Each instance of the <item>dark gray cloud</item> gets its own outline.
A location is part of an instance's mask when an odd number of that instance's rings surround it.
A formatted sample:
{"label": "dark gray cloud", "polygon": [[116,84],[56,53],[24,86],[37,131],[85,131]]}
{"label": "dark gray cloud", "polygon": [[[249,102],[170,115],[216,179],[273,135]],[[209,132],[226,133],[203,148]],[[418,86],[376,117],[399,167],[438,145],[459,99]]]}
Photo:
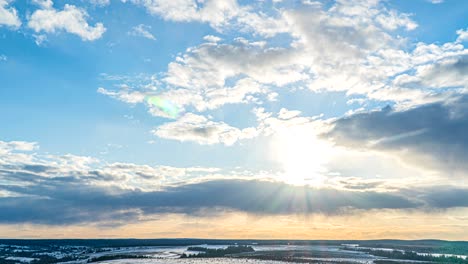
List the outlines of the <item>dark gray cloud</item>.
{"label": "dark gray cloud", "polygon": [[344,179],[346,180],[340,180],[339,182],[344,188],[354,190],[368,190],[374,188],[376,188],[384,184],[384,181],[380,181],[364,182],[357,180],[348,180]]}
{"label": "dark gray cloud", "polygon": [[[26,184],[6,184],[0,185],[0,189],[15,193],[18,197],[0,197],[0,223],[19,223],[66,224],[86,222],[104,222],[116,219],[123,221],[138,220],[141,216],[163,213],[179,213],[199,215],[208,212],[214,213],[227,210],[241,211],[256,214],[309,214],[314,213],[337,214],[344,213],[350,209],[360,209],[365,210],[387,208],[395,209],[414,208],[420,206],[419,202],[415,202],[398,194],[373,192],[358,192],[329,189],[317,189],[305,186],[294,186],[283,183],[266,181],[229,179],[223,180],[214,180],[171,187],[167,187],[160,191],[145,192],[138,190],[126,190],[115,187],[96,186],[90,183],[88,176],[84,177],[69,176],[48,178],[28,173],[15,172],[9,179],[17,179]],[[5,171],[1,172],[6,179]]]}
{"label": "dark gray cloud", "polygon": [[440,208],[461,207],[468,207],[468,189],[449,187],[451,186],[438,186],[425,190],[421,198],[424,199],[430,208]]}
{"label": "dark gray cloud", "polygon": [[432,164],[424,162],[424,166],[432,166],[441,167],[448,172],[468,170],[468,120],[468,97],[464,96],[445,103],[435,103],[419,106],[403,111],[395,111],[390,106],[378,111],[356,114],[334,121],[334,128],[322,137],[330,138],[338,144],[355,148],[370,149],[376,149],[386,151],[399,151],[400,154],[409,153],[407,157],[417,162],[428,161],[424,157],[431,157]]}
{"label": "dark gray cloud", "polygon": [[[29,171],[14,169],[0,169],[0,191],[7,191],[15,196],[0,197],[0,223],[29,223],[55,225],[63,225],[81,223],[95,223],[101,225],[117,225],[142,220],[155,214],[176,213],[200,216],[205,216],[227,211],[239,211],[259,215],[300,214],[312,214],[319,213],[331,215],[352,213],[356,210],[403,209],[419,210],[442,209],[456,207],[468,207],[468,190],[447,186],[416,190],[399,189],[393,192],[380,192],[366,190],[368,186],[352,185],[356,190],[343,190],[328,188],[315,188],[308,186],[295,186],[280,182],[234,179],[212,180],[196,183],[188,183],[175,186],[167,186],[158,191],[144,191],[137,189],[122,189],[110,178],[103,179],[94,171],[66,176],[42,176],[31,171],[44,171],[36,168]],[[379,186],[379,182],[370,182],[371,187]]]}

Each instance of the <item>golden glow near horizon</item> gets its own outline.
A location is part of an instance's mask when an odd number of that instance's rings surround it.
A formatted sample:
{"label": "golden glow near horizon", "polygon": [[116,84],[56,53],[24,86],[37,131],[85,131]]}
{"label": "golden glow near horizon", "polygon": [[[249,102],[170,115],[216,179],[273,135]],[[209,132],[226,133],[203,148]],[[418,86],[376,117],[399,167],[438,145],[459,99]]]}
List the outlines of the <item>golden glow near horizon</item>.
{"label": "golden glow near horizon", "polygon": [[289,215],[263,216],[233,212],[203,217],[193,217],[177,214],[164,214],[136,223],[131,223],[121,226],[102,226],[85,224],[77,225],[54,226],[25,224],[19,225],[0,225],[0,232],[3,238],[215,238],[238,239],[369,239],[419,239],[436,238],[448,240],[468,240],[466,216],[468,213],[468,209],[453,209],[442,212],[419,212],[392,210],[386,210],[363,212],[358,212],[354,214],[333,215]]}

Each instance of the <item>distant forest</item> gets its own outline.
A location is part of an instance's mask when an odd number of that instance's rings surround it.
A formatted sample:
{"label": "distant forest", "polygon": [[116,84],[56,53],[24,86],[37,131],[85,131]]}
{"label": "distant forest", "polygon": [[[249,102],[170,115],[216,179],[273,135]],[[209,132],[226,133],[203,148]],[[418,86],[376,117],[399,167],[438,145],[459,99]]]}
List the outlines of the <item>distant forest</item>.
{"label": "distant forest", "polygon": [[212,258],[228,256],[229,255],[243,253],[252,252],[256,251],[250,246],[245,246],[242,245],[238,246],[229,246],[225,249],[221,248],[217,249],[211,249],[203,247],[189,247],[188,250],[191,251],[196,251],[201,252],[201,253],[190,255],[185,254],[185,253],[181,255],[181,258]]}
{"label": "distant forest", "polygon": [[411,251],[403,251],[397,250],[389,251],[369,249],[356,249],[357,251],[361,251],[376,256],[384,257],[392,259],[412,260],[423,261],[427,261],[439,263],[451,263],[464,264],[468,264],[468,260],[467,260],[453,256],[429,256],[419,255],[415,252]]}

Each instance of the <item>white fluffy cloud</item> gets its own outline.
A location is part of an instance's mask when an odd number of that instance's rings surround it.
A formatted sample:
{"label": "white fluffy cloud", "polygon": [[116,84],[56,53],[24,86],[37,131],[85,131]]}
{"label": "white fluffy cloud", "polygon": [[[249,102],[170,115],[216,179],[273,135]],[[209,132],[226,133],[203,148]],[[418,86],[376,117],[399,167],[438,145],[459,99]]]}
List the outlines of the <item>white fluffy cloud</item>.
{"label": "white fluffy cloud", "polygon": [[[155,95],[169,101],[183,111],[188,107],[193,107],[196,111],[200,112],[221,107],[227,104],[246,103],[250,102],[257,103],[264,99],[269,100],[274,99],[274,92],[269,88],[273,85],[280,86],[306,79],[307,75],[304,67],[294,64],[294,58],[299,55],[296,50],[290,50],[283,48],[268,48],[264,42],[252,42],[239,38],[230,44],[220,43],[211,41],[190,49],[187,53],[179,57],[173,62],[168,65],[168,69],[158,86],[164,88],[156,91],[152,88],[131,86],[132,90],[126,87],[106,94],[127,102],[132,98],[142,98],[142,94]],[[162,112],[151,107],[150,112],[159,117]]]}
{"label": "white fluffy cloud", "polygon": [[221,143],[227,145],[231,145],[241,139],[252,138],[256,136],[257,132],[255,128],[251,128],[239,129],[231,126],[223,122],[218,122],[210,120],[206,117],[190,113],[189,112],[176,121],[164,124],[156,128],[153,132],[157,137],[182,141],[190,141],[205,145]]}
{"label": "white fluffy cloud", "polygon": [[[246,76],[250,80],[269,88],[273,86],[279,87],[295,84],[308,87],[315,91],[345,91],[349,94],[384,95],[389,93],[375,93],[376,90],[387,90],[389,79],[412,68],[418,64],[427,63],[427,58],[422,62],[422,57],[427,56],[427,51],[424,55],[410,54],[402,49],[404,41],[393,32],[397,29],[414,30],[418,25],[410,19],[410,15],[388,9],[378,1],[349,1],[341,0],[330,6],[325,6],[319,3],[308,3],[296,9],[279,9],[277,14],[280,22],[287,26],[287,30],[294,40],[289,46],[273,47],[262,41],[250,41],[239,37],[230,43],[222,43],[219,38],[207,37],[208,42],[189,49],[168,65],[168,70],[164,73],[160,85],[170,91],[162,93],[181,108],[191,104],[198,112],[222,106],[221,101],[210,100],[209,95],[228,94],[236,92],[230,84],[233,80]],[[174,10],[182,14],[171,13],[172,3],[168,4],[155,0],[142,1],[135,0],[134,3],[145,5],[155,13],[172,19],[189,20],[213,4],[209,1],[201,3],[183,0],[179,5],[188,7]],[[262,93],[272,98],[274,92],[262,89]],[[257,86],[251,85],[250,94],[258,93]],[[234,2],[228,2],[230,6],[239,6]],[[419,57],[421,61],[417,63],[413,57]],[[237,13],[237,19],[243,17],[241,13]],[[229,104],[233,100],[222,100]],[[389,98],[379,98],[384,101]],[[240,95],[235,98],[244,97]]]}
{"label": "white fluffy cloud", "polygon": [[93,41],[102,37],[106,29],[102,23],[96,23],[93,27],[87,22],[88,14],[84,9],[72,5],[66,4],[63,10],[57,10],[52,7],[51,1],[42,1],[40,4],[42,9],[37,10],[29,17],[28,26],[36,32],[56,33],[58,31],[64,31],[79,36],[84,41]]}
{"label": "white fluffy cloud", "polygon": [[[101,87],[96,90],[100,93],[130,104],[145,103],[145,98],[156,96],[176,107],[181,114],[186,111],[186,108],[191,107],[198,111],[204,111],[221,107],[227,104],[237,104],[253,102],[258,102],[258,95],[264,95],[270,92],[268,88],[249,78],[244,78],[234,82],[232,85],[216,85],[208,87],[198,86],[192,86],[182,87],[175,89],[156,90],[152,87],[148,88],[147,86],[129,87],[125,85],[119,89],[115,90],[108,90]],[[158,107],[148,103],[149,113],[156,116],[171,118]]]}
{"label": "white fluffy cloud", "polygon": [[[403,50],[404,40],[394,33],[395,29],[414,30],[418,25],[410,19],[410,15],[388,9],[377,1],[344,1],[338,1],[330,7],[317,3],[305,4],[301,9],[280,9],[280,20],[287,24],[289,32],[294,39],[289,47],[271,47],[264,42],[254,42],[243,39],[237,39],[231,44],[212,42],[188,49],[186,53],[170,63],[164,80],[169,86],[200,90],[212,87],[221,87],[230,78],[244,75],[260,83],[275,86],[283,86],[301,82],[314,91],[345,91],[349,94],[363,94],[368,96],[378,89],[388,89],[387,84],[389,79],[419,64],[428,63],[428,58],[421,60],[429,54],[411,54]],[[450,55],[444,51],[444,56]],[[385,101],[389,98],[379,98]]]}
{"label": "white fluffy cloud", "polygon": [[306,70],[297,64],[298,51],[294,49],[268,47],[265,42],[250,42],[241,38],[237,38],[232,44],[217,43],[205,43],[197,47],[189,49],[187,53],[179,57],[173,62],[169,64],[165,80],[170,85],[177,87],[193,87],[199,89],[214,87],[222,87],[227,79],[241,75],[246,75],[256,81],[265,84],[273,84],[281,86],[290,83],[306,79],[308,76],[303,72]]}
{"label": "white fluffy cloud", "polygon": [[150,32],[151,28],[152,27],[147,25],[141,24],[140,24],[136,26],[132,28],[132,29],[129,33],[130,35],[142,37],[152,40],[156,40],[156,37]]}
{"label": "white fluffy cloud", "polygon": [[203,39],[208,42],[211,42],[216,43],[222,40],[220,37],[215,36],[211,35],[206,35],[208,36],[204,36]]}
{"label": "white fluffy cloud", "polygon": [[458,34],[457,42],[461,42],[468,41],[468,28],[466,29],[460,29],[455,32]]}
{"label": "white fluffy cloud", "polygon": [[9,153],[13,151],[31,151],[37,149],[38,147],[37,143],[33,142],[17,141],[9,141],[11,142],[0,141],[0,153],[4,154]]}
{"label": "white fluffy cloud", "polygon": [[146,95],[141,92],[137,91],[130,91],[123,89],[117,92],[113,91],[110,91],[102,87],[98,88],[97,92],[114,98],[127,103],[132,104],[140,103],[144,102],[145,96]]}
{"label": "white fluffy cloud", "polygon": [[10,27],[17,28],[21,25],[21,22],[18,16],[17,11],[14,7],[9,7],[9,5],[11,1],[9,0],[0,0],[0,26],[6,26]]}
{"label": "white fluffy cloud", "polygon": [[99,6],[106,6],[110,4],[110,0],[89,0],[91,4]]}
{"label": "white fluffy cloud", "polygon": [[415,77],[420,80],[421,84],[425,87],[445,88],[452,87],[468,87],[468,54],[462,56],[445,58],[433,64],[424,65],[417,67],[417,71]]}
{"label": "white fluffy cloud", "polygon": [[[181,119],[161,126],[153,132],[160,137],[210,144],[221,143],[229,145],[243,136],[228,136],[231,140],[221,140],[219,134],[231,135],[243,130],[220,122],[214,122],[200,115],[205,111],[220,108],[227,104],[250,103],[256,107],[269,100],[274,100],[276,89],[289,88],[308,88],[315,92],[342,91],[349,95],[359,95],[363,98],[384,102],[393,101],[399,107],[411,107],[426,103],[444,100],[466,88],[466,58],[468,51],[461,43],[464,35],[463,29],[458,31],[459,37],[458,41],[438,44],[418,43],[409,44],[409,39],[404,37],[405,32],[417,29],[418,24],[411,19],[411,15],[394,10],[378,0],[338,0],[329,5],[313,2],[305,2],[299,7],[274,9],[275,15],[281,25],[272,26],[276,32],[287,32],[291,38],[291,43],[275,46],[266,41],[253,41],[242,38],[227,41],[211,36],[205,37],[206,42],[188,49],[169,64],[166,72],[156,74],[158,81],[151,80],[149,87],[128,85],[114,91],[100,89],[99,92],[131,104],[144,103],[145,96],[158,96],[181,109]],[[239,21],[255,13],[253,9],[238,5],[234,0],[217,5],[211,1],[202,2],[188,1],[177,2],[182,8],[175,8],[175,4],[152,0],[132,0],[131,2],[144,6],[152,13],[169,20],[182,21],[205,21],[217,27],[229,20]],[[296,116],[300,113],[283,109],[278,118],[264,118],[260,120],[255,135],[268,134],[287,120],[291,122],[312,122],[308,119]],[[228,11],[216,18],[202,18],[206,8]],[[168,117],[161,109],[148,105],[151,115]],[[263,31],[260,25],[266,21],[262,19],[254,33]],[[256,24],[253,18],[248,25]],[[270,35],[264,31],[261,36]],[[197,114],[183,114],[190,111]]]}
{"label": "white fluffy cloud", "polygon": [[156,0],[121,0],[124,2],[128,2],[145,7],[150,14],[161,17],[166,20],[181,22],[198,22],[207,23],[215,29],[219,31],[223,31],[231,28],[243,31],[247,31],[266,36],[272,36],[278,33],[287,31],[286,24],[280,19],[275,18],[260,12],[254,12],[252,6],[245,6],[241,5],[235,0],[226,0],[222,1],[212,0],[203,1],[189,0],[178,0],[174,1]]}
{"label": "white fluffy cloud", "polygon": [[38,180],[47,178],[50,179],[59,178],[67,175],[82,179],[89,184],[97,186],[117,187],[125,189],[156,190],[160,188],[162,184],[168,184],[198,176],[208,176],[218,172],[221,169],[208,167],[175,167],[160,165],[155,166],[116,162],[117,163],[107,163],[95,158],[86,156],[79,156],[70,154],[62,155],[44,155],[35,151],[39,149],[39,145],[35,142],[17,141],[0,141],[0,180],[6,174],[10,173],[25,174],[37,174]]}
{"label": "white fluffy cloud", "polygon": [[225,23],[237,13],[239,8],[235,0],[221,1],[207,1],[202,3],[192,0],[178,0],[174,1],[154,0],[128,0],[128,2],[143,6],[147,9],[149,13],[160,16],[164,19],[176,21],[199,21],[208,22],[214,26],[218,26]]}
{"label": "white fluffy cloud", "polygon": [[396,13],[396,11],[388,10],[376,1],[337,1],[332,7],[326,8],[320,4],[312,4],[300,9],[284,11],[284,16],[291,28],[291,33],[297,40],[296,45],[302,49],[302,63],[311,67],[312,77],[309,83],[309,87],[314,90],[335,90],[348,91],[352,93],[363,93],[373,89],[402,67],[389,63],[387,56],[391,56],[400,48],[401,42],[398,38],[394,36],[393,30],[398,28],[413,29],[417,25],[409,19],[408,15]]}

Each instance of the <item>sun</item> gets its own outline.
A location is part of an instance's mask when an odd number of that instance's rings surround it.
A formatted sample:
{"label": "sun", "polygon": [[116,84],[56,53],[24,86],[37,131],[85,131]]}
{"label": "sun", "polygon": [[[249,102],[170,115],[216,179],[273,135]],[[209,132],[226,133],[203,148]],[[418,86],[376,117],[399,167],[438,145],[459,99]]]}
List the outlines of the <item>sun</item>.
{"label": "sun", "polygon": [[294,185],[302,185],[321,186],[326,178],[325,174],[327,170],[325,166],[330,159],[332,151],[332,146],[329,142],[319,139],[309,127],[298,126],[281,130],[274,135],[272,142],[272,153],[273,157],[281,166],[283,171],[280,175],[281,180]]}

